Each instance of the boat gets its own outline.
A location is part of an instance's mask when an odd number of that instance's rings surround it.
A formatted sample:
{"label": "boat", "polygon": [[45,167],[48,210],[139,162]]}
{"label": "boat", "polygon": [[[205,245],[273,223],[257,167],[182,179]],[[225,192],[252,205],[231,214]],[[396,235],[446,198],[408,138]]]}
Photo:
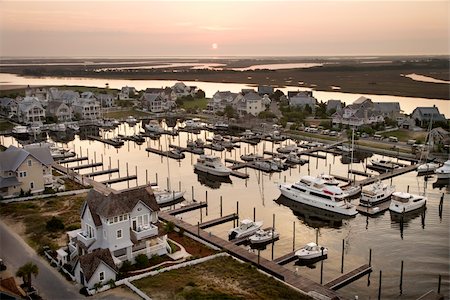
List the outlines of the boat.
{"label": "boat", "polygon": [[221,162],[219,157],[217,157],[210,155],[200,155],[200,156],[197,160],[197,164],[194,164],[194,169],[210,174],[218,176],[228,176],[230,175],[232,170],[228,168],[224,165]]}
{"label": "boat", "polygon": [[263,159],[263,156],[256,154],[251,153],[249,154],[245,154],[240,156],[241,160],[245,161],[246,162],[247,162]]}
{"label": "boat", "polygon": [[27,131],[29,134],[30,135],[35,136],[33,135],[38,135],[42,133],[41,126],[37,124],[33,124],[28,127]]}
{"label": "boat", "polygon": [[28,134],[28,128],[25,126],[19,125],[12,127],[12,134],[17,135]]}
{"label": "boat", "polygon": [[287,146],[276,148],[277,152],[282,153],[286,153],[286,154],[290,153],[295,152],[298,150],[298,146],[296,145],[287,145]]}
{"label": "boat", "polygon": [[204,185],[213,189],[218,189],[221,187],[222,183],[228,184],[232,184],[232,181],[229,176],[223,177],[225,176],[218,176],[206,173],[202,171],[196,170],[194,170],[194,173],[197,174],[197,179],[200,184]]}
{"label": "boat", "polygon": [[221,151],[225,150],[225,148],[222,144],[215,142],[214,142],[210,144],[210,148],[213,150],[217,151]]}
{"label": "boat", "polygon": [[[137,119],[136,118],[132,116],[128,116],[125,121],[130,125],[135,125],[137,123]],[[111,124],[112,126],[112,123]]]}
{"label": "boat", "polygon": [[185,154],[181,151],[177,149],[172,149],[168,151],[168,156],[175,159],[181,159],[185,158]]}
{"label": "boat", "polygon": [[265,230],[260,230],[262,229],[258,230],[251,236],[249,238],[250,243],[254,245],[259,244],[264,244],[270,242],[279,238],[279,233],[271,229]]}
{"label": "boat", "polygon": [[154,133],[159,134],[164,133],[164,129],[157,123],[150,123],[145,125],[145,130],[151,133]]}
{"label": "boat", "polygon": [[309,160],[300,158],[297,153],[297,152],[293,151],[295,152],[290,152],[286,158],[286,163],[294,164],[298,164],[303,165],[310,161]]}
{"label": "boat", "polygon": [[236,147],[237,145],[232,142],[233,141],[227,140],[223,140],[221,143],[223,147],[229,150],[230,150]]}
{"label": "boat", "polygon": [[50,127],[51,132],[52,131],[59,132],[65,132],[67,128],[66,127],[64,123],[60,123],[58,124],[52,124],[54,125]]}
{"label": "boat", "polygon": [[392,195],[389,210],[395,213],[401,213],[413,211],[422,207],[426,205],[427,198],[424,196],[416,195],[408,193],[402,192],[394,192]]}
{"label": "boat", "polygon": [[343,192],[343,191],[340,187],[326,184],[321,178],[309,176],[307,175],[300,178],[299,182],[291,183],[279,184],[278,187],[281,192],[281,194],[288,198],[305,204],[349,216],[353,216],[357,214],[356,207],[347,201],[348,194]]}
{"label": "boat", "polygon": [[343,152],[351,152],[353,151],[353,147],[351,147],[344,145],[339,145],[335,147],[337,148],[336,149]]}
{"label": "boat", "polygon": [[75,132],[78,132],[80,128],[77,124],[73,123],[75,124],[71,124],[67,125],[67,129],[71,130]]}
{"label": "boat", "polygon": [[396,163],[390,160],[386,159],[372,159],[371,162],[373,167],[377,169],[385,170],[386,171],[390,171],[399,168],[400,166]]}
{"label": "boat", "polygon": [[313,242],[310,242],[295,252],[295,256],[300,259],[305,260],[313,259],[321,257],[326,257],[328,252],[328,250],[326,247],[322,247]]}
{"label": "boat", "polygon": [[389,200],[392,194],[395,190],[395,186],[388,185],[379,181],[378,181],[370,186],[363,188],[361,192],[360,205],[366,207],[371,207],[383,202]]}
{"label": "boat", "polygon": [[427,162],[429,163],[424,163],[419,165],[417,168],[417,175],[420,176],[428,174],[436,173],[435,172],[440,166],[440,164],[432,162]]}
{"label": "boat", "polygon": [[200,119],[192,119],[190,120],[186,120],[184,123],[184,127],[187,129],[197,129],[199,130],[204,128],[204,126],[200,121]]}
{"label": "boat", "polygon": [[248,219],[243,219],[238,227],[234,228],[229,231],[229,240],[233,240],[234,239],[253,235],[256,232],[262,227],[263,223],[264,222],[260,221],[254,222]]}
{"label": "boat", "polygon": [[283,163],[281,159],[277,157],[275,157],[272,159],[267,161],[271,164],[273,170],[278,171],[286,170],[290,167],[288,165]]}
{"label": "boat", "polygon": [[218,142],[220,142],[224,140],[224,139],[221,135],[217,134],[213,136],[212,140]]}
{"label": "boat", "polygon": [[165,190],[167,189],[162,190],[157,186],[152,186],[153,193],[155,197],[157,203],[160,205],[173,202],[180,199],[184,196],[185,192],[186,191],[177,191]]}
{"label": "boat", "polygon": [[335,177],[329,174],[325,174],[323,173],[319,175],[318,178],[322,179],[326,185],[330,185],[337,186],[339,185],[339,181],[334,178]]}
{"label": "boat", "polygon": [[437,176],[438,180],[441,179],[450,179],[450,160],[447,160],[441,168],[436,169],[435,173]]}
{"label": "boat", "polygon": [[218,122],[216,122],[213,127],[216,130],[228,130],[229,126],[228,124],[220,121]]}
{"label": "boat", "polygon": [[256,168],[263,171],[268,172],[274,171],[278,171],[278,168],[274,165],[266,161],[260,160],[255,160],[253,163]]}

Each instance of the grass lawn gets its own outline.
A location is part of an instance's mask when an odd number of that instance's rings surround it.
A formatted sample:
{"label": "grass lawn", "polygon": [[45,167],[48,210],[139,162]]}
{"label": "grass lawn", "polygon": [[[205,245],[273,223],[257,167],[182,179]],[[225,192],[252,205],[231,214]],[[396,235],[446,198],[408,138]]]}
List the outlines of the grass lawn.
{"label": "grass lawn", "polygon": [[400,129],[395,131],[383,133],[382,136],[387,138],[388,137],[392,136],[397,137],[399,141],[406,142],[409,140],[414,139],[423,143],[424,143],[427,133],[428,132],[414,132],[404,129]]}
{"label": "grass lawn", "polygon": [[0,120],[0,131],[6,131],[11,129],[15,126],[13,124],[6,120]]}
{"label": "grass lawn", "polygon": [[108,81],[105,81],[105,88],[92,87],[80,86],[71,86],[65,85],[57,87],[62,90],[65,89],[67,89],[75,91],[81,93],[85,92],[102,93],[115,93],[119,91],[119,89],[114,89],[106,88],[106,82]]}
{"label": "grass lawn", "polygon": [[241,263],[229,257],[219,257],[201,264],[162,273],[152,277],[148,277],[132,283],[153,299],[312,299],[274,279],[259,272],[255,267],[245,263]]}
{"label": "grass lawn", "polygon": [[107,118],[120,119],[125,119],[129,116],[140,117],[149,115],[149,113],[135,110],[131,109],[128,110],[112,112],[108,112],[103,115]]}
{"label": "grass lawn", "polygon": [[197,108],[201,110],[206,109],[207,105],[207,104],[210,99],[206,98],[202,98],[200,99],[196,99],[191,101],[185,100],[183,103],[182,108],[187,109],[185,110]]}

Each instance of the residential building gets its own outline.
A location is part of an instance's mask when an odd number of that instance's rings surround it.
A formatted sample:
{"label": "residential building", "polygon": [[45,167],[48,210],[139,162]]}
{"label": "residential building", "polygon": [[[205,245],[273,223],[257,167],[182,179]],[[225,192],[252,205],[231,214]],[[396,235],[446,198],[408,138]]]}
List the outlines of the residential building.
{"label": "residential building", "polygon": [[327,101],[327,107],[326,109],[327,113],[334,111],[334,112],[339,111],[344,107],[344,102],[343,104],[341,100],[335,100],[331,99]]}
{"label": "residential building", "polygon": [[27,124],[37,123],[41,123],[45,122],[45,111],[41,103],[37,98],[33,97],[28,97],[28,96],[18,103],[18,121]]}
{"label": "residential building", "polygon": [[360,97],[352,104],[345,107],[340,111],[335,112],[332,117],[333,126],[343,125],[347,126],[356,127],[360,127],[364,125],[370,125],[384,122],[384,118],[382,114],[373,111],[373,102],[369,99],[364,97]]}
{"label": "residential building", "polygon": [[[101,281],[103,283],[114,277],[114,267],[120,267],[125,260],[133,263],[138,255],[143,254],[149,257],[167,254],[170,247],[167,242],[167,235],[160,235],[158,227],[158,215],[159,207],[150,186],[142,186],[121,191],[101,192],[93,189],[89,192],[81,210],[81,229],[68,232],[69,240],[68,248],[64,249],[65,254],[60,251],[65,257],[57,257],[61,261],[65,261],[74,266],[77,281],[90,288],[96,283]],[[101,272],[105,272],[102,277]]]}
{"label": "residential building", "polygon": [[99,102],[101,106],[102,107],[106,108],[113,107],[114,105],[115,96],[112,94],[103,94],[99,93],[95,95],[95,97]]}
{"label": "residential building", "polygon": [[214,113],[221,111],[223,111],[227,105],[231,105],[232,106],[234,101],[239,94],[237,93],[233,93],[229,91],[217,91],[209,101],[207,105],[207,110]]}
{"label": "residential building", "polygon": [[33,146],[29,146],[25,149],[12,146],[0,153],[0,196],[4,198],[18,196],[21,192],[29,192],[33,194],[44,192],[45,187],[51,187],[53,183],[52,166],[54,162],[48,147]]}
{"label": "residential building", "polygon": [[399,102],[374,102],[373,105],[373,113],[377,113],[394,120],[399,116],[400,116],[401,111]]}
{"label": "residential building", "polygon": [[126,86],[124,87],[122,87],[121,90],[118,95],[119,100],[128,100],[133,99],[136,93],[136,89],[134,87],[130,87]]}
{"label": "residential building", "polygon": [[259,85],[258,88],[258,93],[259,95],[263,95],[266,94],[270,96],[270,95],[274,93],[274,87],[265,85]]}
{"label": "residential building", "polygon": [[0,114],[7,117],[11,118],[18,115],[18,101],[14,99],[10,98],[0,98]]}
{"label": "residential building", "polygon": [[250,115],[257,116],[261,112],[265,110],[266,107],[262,97],[258,94],[254,92],[250,92],[243,95],[242,94],[238,94],[233,102],[235,108],[239,115],[252,114]]}
{"label": "residential building", "polygon": [[141,103],[142,107],[152,112],[161,112],[165,111],[166,105],[165,107],[165,102],[164,100],[159,93],[144,93],[141,99]]}
{"label": "residential building", "polygon": [[46,109],[46,115],[52,117],[56,119],[56,121],[61,122],[71,121],[72,119],[72,108],[70,107],[65,103],[61,101],[50,101]]}
{"label": "residential building", "polygon": [[434,107],[419,107],[415,108],[411,115],[411,118],[415,120],[421,126],[427,125],[426,124],[431,121],[433,122],[440,121],[446,121],[446,119],[444,115],[440,113],[437,107],[433,106]]}
{"label": "residential building", "polygon": [[289,105],[292,106],[300,107],[303,109],[307,106],[309,106],[314,114],[315,110],[315,107],[317,103],[317,99],[313,97],[312,91],[301,91],[296,93],[296,94],[289,97]]}
{"label": "residential building", "polygon": [[197,88],[196,86],[187,86],[182,82],[178,82],[173,86],[172,86],[171,90],[173,90],[173,91],[177,97],[181,97],[190,95],[194,97],[196,92]]}
{"label": "residential building", "polygon": [[55,101],[61,101],[65,103],[69,106],[71,106],[76,100],[80,98],[80,94],[77,92],[70,90],[60,90],[55,87],[53,87],[48,90],[47,96],[47,100],[48,102]]}
{"label": "residential building", "polygon": [[94,97],[93,93],[89,92],[86,92],[81,95],[81,97],[75,100],[72,105],[73,112],[75,116],[78,115],[81,119],[88,120],[94,120],[100,118],[100,104]]}

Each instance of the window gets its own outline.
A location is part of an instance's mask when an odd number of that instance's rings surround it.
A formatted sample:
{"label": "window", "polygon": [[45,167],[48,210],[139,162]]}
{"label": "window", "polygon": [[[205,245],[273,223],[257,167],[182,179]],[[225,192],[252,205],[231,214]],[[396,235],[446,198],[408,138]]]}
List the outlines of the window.
{"label": "window", "polygon": [[116,233],[117,235],[117,239],[123,238],[122,237],[122,230],[121,229],[116,231],[118,232]]}
{"label": "window", "polygon": [[32,161],[30,158],[28,161],[28,166],[32,166]]}
{"label": "window", "polygon": [[94,228],[91,226],[87,224],[86,223],[87,238],[93,238],[94,236]]}
{"label": "window", "polygon": [[105,279],[104,272],[103,271],[99,273],[99,280],[102,281]]}
{"label": "window", "polygon": [[33,189],[34,189],[34,182],[30,182],[30,188]]}
{"label": "window", "polygon": [[19,173],[19,177],[21,178],[26,177],[27,174],[26,171],[22,171],[20,172]]}

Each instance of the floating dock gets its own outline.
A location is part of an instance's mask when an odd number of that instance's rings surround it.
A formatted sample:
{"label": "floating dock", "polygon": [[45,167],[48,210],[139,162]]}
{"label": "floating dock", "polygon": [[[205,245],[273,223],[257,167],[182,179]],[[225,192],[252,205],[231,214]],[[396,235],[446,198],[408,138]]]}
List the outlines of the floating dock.
{"label": "floating dock", "polygon": [[234,214],[227,215],[219,218],[204,222],[200,224],[199,225],[201,229],[204,229],[218,225],[235,220],[239,218],[239,217],[236,213],[232,213]]}
{"label": "floating dock", "polygon": [[205,207],[206,207],[209,205],[205,202],[196,202],[191,204],[183,206],[179,208],[167,211],[167,214],[172,215],[172,216],[187,212]]}
{"label": "floating dock", "polygon": [[114,168],[110,169],[104,170],[93,172],[88,174],[84,174],[84,176],[92,177],[99,176],[101,175],[114,173],[119,172],[119,168]]}
{"label": "floating dock", "polygon": [[89,164],[76,166],[70,167],[70,169],[75,170],[77,170],[89,168],[93,168],[98,167],[103,165],[102,161],[97,163],[91,163]]}
{"label": "floating dock", "polygon": [[373,176],[369,178],[359,181],[355,181],[355,185],[363,186],[372,184],[379,180],[383,180],[388,179],[416,170],[418,166],[417,164],[413,164],[415,165],[410,165],[402,168],[394,169],[393,171],[381,174],[377,176]]}
{"label": "floating dock", "polygon": [[149,147],[145,149],[148,152],[154,153],[159,155],[168,157],[170,158],[179,160],[184,158],[184,153],[182,157],[181,156],[170,151],[164,151],[154,148]]}
{"label": "floating dock", "polygon": [[278,258],[273,260],[276,263],[280,265],[284,265],[297,259],[298,259],[294,253],[298,250],[291,252]]}
{"label": "floating dock", "polygon": [[348,284],[369,273],[372,272],[372,268],[369,264],[365,264],[331,281],[324,285],[324,286],[333,290],[336,290]]}
{"label": "floating dock", "polygon": [[137,179],[137,176],[135,175],[129,175],[131,176],[120,177],[103,181],[100,183],[107,185],[116,183],[120,182],[133,180]]}
{"label": "floating dock", "polygon": [[94,140],[107,144],[111,145],[115,147],[119,147],[123,145],[124,143],[123,141],[119,141],[111,139],[104,139],[100,137],[96,136],[94,136],[90,135],[89,137],[88,135],[88,139]]}
{"label": "floating dock", "polygon": [[367,177],[371,177],[373,175],[362,171],[350,169],[348,172],[348,173],[361,176]]}
{"label": "floating dock", "polygon": [[59,164],[63,164],[75,162],[81,161],[88,160],[88,157],[78,157],[74,158],[70,158],[61,160],[58,161]]}

